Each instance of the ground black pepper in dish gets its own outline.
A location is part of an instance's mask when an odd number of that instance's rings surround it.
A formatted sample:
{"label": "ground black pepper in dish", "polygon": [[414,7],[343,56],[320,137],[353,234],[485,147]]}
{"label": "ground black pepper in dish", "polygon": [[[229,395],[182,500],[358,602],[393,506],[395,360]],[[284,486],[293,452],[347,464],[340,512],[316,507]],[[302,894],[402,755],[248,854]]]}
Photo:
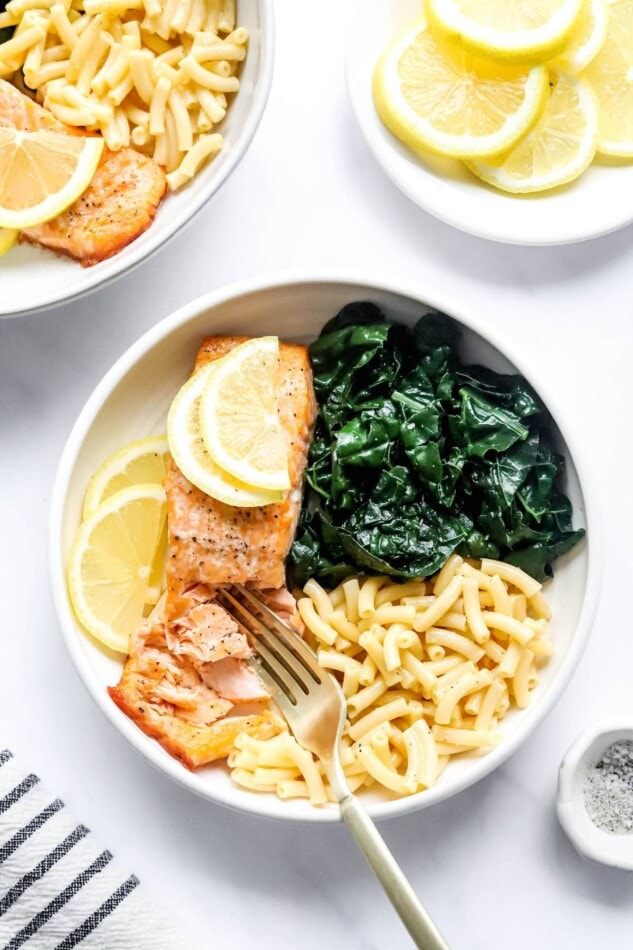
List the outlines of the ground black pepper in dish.
{"label": "ground black pepper in dish", "polygon": [[588,770],[583,790],[585,806],[593,823],[602,830],[612,834],[633,834],[633,740],[620,740],[612,744],[607,748],[598,762]]}

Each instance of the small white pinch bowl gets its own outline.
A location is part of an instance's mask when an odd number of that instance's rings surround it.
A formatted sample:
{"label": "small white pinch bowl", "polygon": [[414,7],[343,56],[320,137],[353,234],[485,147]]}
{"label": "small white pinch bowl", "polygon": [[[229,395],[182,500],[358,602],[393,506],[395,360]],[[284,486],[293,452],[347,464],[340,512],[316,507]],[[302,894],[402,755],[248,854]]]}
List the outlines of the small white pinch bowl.
{"label": "small white pinch bowl", "polygon": [[0,259],[0,319],[43,310],[58,304],[79,298],[131,270],[168,242],[194,218],[227,179],[244,156],[263,116],[272,83],[274,55],[274,27],[273,0],[237,0],[237,22],[249,30],[248,52],[240,73],[241,88],[231,101],[225,120],[216,128],[224,135],[224,147],[220,153],[203,167],[193,180],[173,194],[167,194],[149,228],[134,241],[111,258],[85,269],[75,261],[38,247],[25,244],[15,247]]}
{"label": "small white pinch bowl", "polygon": [[582,241],[611,232],[633,222],[633,203],[621,199],[633,189],[633,165],[605,159],[595,160],[583,175],[568,185],[535,195],[517,196],[506,194],[480,181],[460,162],[435,156],[418,156],[397,139],[382,123],[375,110],[371,88],[373,71],[383,51],[402,29],[422,14],[421,0],[360,0],[348,39],[346,70],[351,102],[362,133],[372,154],[384,172],[405,195],[430,214],[463,231],[499,242],[522,245],[552,245]]}
{"label": "small white pinch bowl", "polygon": [[278,819],[313,822],[339,822],[339,809],[333,805],[317,808],[302,800],[280,800],[276,795],[252,793],[233,784],[224,763],[216,763],[191,773],[117,709],[105,689],[120,680],[123,656],[106,651],[83,631],[73,615],[66,584],[66,569],[71,543],[79,525],[84,495],[90,477],[109,454],[132,440],[165,431],[167,410],[176,392],[190,374],[202,339],[213,334],[278,335],[288,341],[310,342],[316,338],[324,324],[346,304],[363,300],[375,302],[389,316],[410,325],[431,308],[437,308],[457,319],[463,331],[462,352],[465,358],[503,372],[518,371],[529,381],[553,415],[558,449],[566,458],[565,490],[573,504],[575,526],[587,528],[587,538],[556,563],[556,577],[546,585],[545,594],[554,612],[551,632],[555,646],[553,657],[540,671],[540,682],[527,709],[510,711],[499,726],[503,741],[486,755],[471,753],[448,765],[432,789],[401,799],[370,792],[362,797],[374,819],[406,814],[444,800],[484,777],[516,751],[561,696],[584,650],[593,617],[601,574],[601,544],[596,491],[589,485],[581,440],[577,444],[563,420],[564,412],[557,390],[538,374],[538,367],[488,324],[485,317],[436,289],[356,273],[303,271],[290,274],[260,277],[219,289],[189,303],[151,329],[124,353],[94,390],[74,426],[60,460],[50,510],[49,557],[54,604],[67,648],[85,687],[112,725],[148,760],[168,776],[208,800],[254,814]]}
{"label": "small white pinch bowl", "polygon": [[561,762],[558,779],[557,812],[561,824],[579,854],[588,860],[633,872],[633,834],[613,834],[602,830],[593,823],[585,807],[583,789],[589,769],[600,761],[603,754],[611,744],[624,740],[633,740],[633,718],[623,719],[611,717],[600,721],[583,732],[572,745]]}

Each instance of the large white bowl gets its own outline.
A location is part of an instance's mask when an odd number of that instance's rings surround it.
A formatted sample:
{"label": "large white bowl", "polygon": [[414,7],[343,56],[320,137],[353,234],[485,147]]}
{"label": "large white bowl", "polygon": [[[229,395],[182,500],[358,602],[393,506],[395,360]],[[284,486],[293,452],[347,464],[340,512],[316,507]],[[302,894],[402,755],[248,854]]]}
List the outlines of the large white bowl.
{"label": "large white bowl", "polygon": [[113,257],[88,268],[84,268],[77,262],[37,247],[24,244],[15,248],[0,260],[0,318],[43,309],[81,296],[113,280],[136,266],[160,248],[194,217],[226,180],[245,154],[262,117],[269,94],[273,74],[274,38],[273,0],[238,0],[238,23],[250,30],[248,53],[240,75],[241,85],[220,128],[225,140],[224,149],[187,185],[174,194],[168,194],[160,206],[152,224],[141,236]]}
{"label": "large white bowl", "polygon": [[386,287],[370,278],[346,275],[289,277],[255,279],[213,292],[181,308],[142,337],[115,364],[94,391],[75,424],[60,461],[51,506],[50,533],[50,566],[54,602],[65,641],[87,690],[111,722],[139,752],[163,772],[201,796],[244,811],[284,819],[323,822],[339,820],[335,806],[317,809],[302,801],[282,801],[271,795],[251,793],[233,785],[223,764],[216,764],[191,774],[127,718],[109,698],[105,687],[119,681],[121,656],[106,653],[76,623],[67,594],[65,571],[69,548],[80,521],[84,493],[91,474],[110,453],[132,439],[164,431],[167,409],[176,391],[190,373],[201,340],[206,334],[239,333],[252,335],[277,334],[288,340],[309,341],[315,337],[324,323],[350,301],[372,300],[390,315],[410,324],[431,306],[451,314],[463,325],[465,355],[501,371],[517,370],[525,376],[551,410],[559,429],[559,446],[567,461],[567,491],[573,503],[576,524],[587,527],[587,539],[557,563],[555,579],[546,587],[554,612],[552,631],[555,647],[553,659],[543,668],[541,681],[527,710],[510,713],[502,722],[503,743],[486,756],[470,755],[448,765],[435,788],[405,799],[387,801],[375,795],[366,798],[375,818],[405,813],[441,801],[483,777],[511,755],[546,715],[567,684],[585,646],[596,601],[600,572],[597,518],[578,451],[563,428],[557,401],[546,385],[486,324],[485,319],[435,290],[392,283]]}
{"label": "large white bowl", "polygon": [[347,53],[347,79],[352,104],[363,135],[378,164],[399,189],[420,207],[449,224],[478,236],[502,242],[527,245],[545,245],[576,242],[603,235],[633,221],[633,203],[622,198],[633,187],[633,165],[605,159],[595,161],[580,178],[566,186],[532,196],[511,196],[483,183],[467,170],[463,163],[433,156],[419,157],[389,132],[379,119],[373,104],[371,85],[374,68],[382,52],[401,30],[422,14],[421,0],[361,0],[349,34]]}

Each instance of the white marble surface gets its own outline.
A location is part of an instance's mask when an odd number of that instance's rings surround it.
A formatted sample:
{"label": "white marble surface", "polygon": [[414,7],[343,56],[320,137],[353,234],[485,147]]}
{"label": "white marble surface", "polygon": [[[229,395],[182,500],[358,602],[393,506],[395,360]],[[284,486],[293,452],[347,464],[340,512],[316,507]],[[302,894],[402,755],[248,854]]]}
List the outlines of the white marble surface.
{"label": "white marble surface", "polygon": [[569,688],[550,716],[513,759],[485,781],[438,807],[381,826],[386,838],[454,950],[630,948],[633,938],[633,876],[582,862],[559,828],[553,810],[558,762],[578,731],[602,714],[632,712],[633,631],[620,610],[633,573],[631,488],[631,366],[633,354],[633,228],[590,243],[551,250],[497,246],[460,234],[416,209],[384,178],[366,151],[347,102],[343,72],[344,20],[351,20],[351,2],[277,0],[278,54],[273,94],[263,124],[243,164],[198,219],[163,252],[112,286],[70,306],[0,324],[0,601],[1,605],[0,732],[162,901],[187,920],[208,947],[319,948],[394,950],[410,946],[390,908],[343,828],[288,827],[212,807],[172,784],[139,758],[104,720],[85,693],[64,649],[49,599],[45,552],[48,503],[57,460],[71,425],[95,383],[121,352],[153,323],[190,298],[233,279],[286,267],[346,265],[446,288],[474,306],[519,343],[556,380],[577,427],[592,445],[605,523],[606,567],[601,602],[591,642]]}

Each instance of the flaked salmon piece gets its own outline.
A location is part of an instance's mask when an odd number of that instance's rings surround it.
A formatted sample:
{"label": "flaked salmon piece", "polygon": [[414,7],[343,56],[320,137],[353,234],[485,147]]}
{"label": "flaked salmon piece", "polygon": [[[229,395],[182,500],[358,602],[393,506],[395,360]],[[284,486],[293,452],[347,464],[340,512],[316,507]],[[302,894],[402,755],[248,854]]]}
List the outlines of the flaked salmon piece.
{"label": "flaked salmon piece", "polygon": [[[22,231],[19,239],[43,246],[80,261],[83,266],[89,266],[112,256],[134,240],[149,227],[166,190],[165,171],[151,158],[128,147],[113,152],[105,148],[91,183],[81,197],[65,211],[50,221]],[[0,126],[26,131],[48,130],[74,134],[88,134],[66,126],[54,117],[50,111],[42,107],[4,80],[0,80]]]}
{"label": "flaked salmon piece", "polygon": [[269,738],[283,730],[282,722],[269,711],[246,716],[226,716],[233,708],[233,702],[222,697],[207,683],[186,657],[171,654],[167,647],[165,622],[155,616],[141,626],[133,638],[129,655],[117,686],[107,688],[111,698],[147,735],[158,740],[168,752],[193,770],[207,763],[227,756],[237,735],[246,732],[258,738]]}
{"label": "flaked salmon piece", "polygon": [[251,656],[251,651],[246,637],[240,630],[237,624],[217,603],[202,603],[193,608],[181,623],[172,625],[166,629],[166,640],[169,650],[176,655],[185,655],[195,664],[209,664],[231,657],[243,659]]}
{"label": "flaked salmon piece", "polygon": [[205,684],[213,689],[225,700],[241,704],[266,700],[270,697],[268,691],[255,671],[242,659],[229,657],[207,664],[200,670]]}
{"label": "flaked salmon piece", "polygon": [[[186,615],[193,605],[190,593],[202,584],[212,587],[233,583],[249,584],[260,590],[282,588],[285,583],[285,561],[293,539],[300,510],[302,481],[316,408],[312,384],[312,376],[307,347],[280,343],[281,378],[282,382],[279,403],[280,421],[287,434],[289,446],[289,471],[291,486],[279,503],[256,508],[235,508],[209,497],[190,483],[172,461],[165,482],[168,509],[169,553],[167,568],[167,596],[166,617],[172,622]],[[210,337],[204,341],[197,357],[195,370],[226,354],[248,337]]]}

